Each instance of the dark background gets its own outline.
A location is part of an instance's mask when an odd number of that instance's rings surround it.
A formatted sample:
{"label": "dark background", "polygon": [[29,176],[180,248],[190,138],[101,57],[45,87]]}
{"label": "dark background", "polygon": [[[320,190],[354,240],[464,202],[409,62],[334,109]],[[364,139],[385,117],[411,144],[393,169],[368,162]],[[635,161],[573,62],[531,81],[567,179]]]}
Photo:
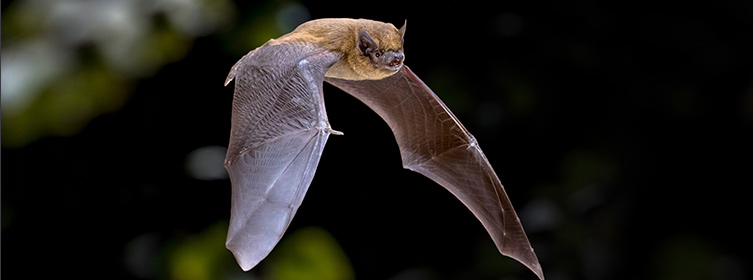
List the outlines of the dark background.
{"label": "dark background", "polygon": [[[753,135],[753,5],[746,1],[721,1],[692,4],[622,3],[601,4],[597,1],[551,2],[512,1],[484,4],[467,1],[437,2],[415,5],[399,2],[303,2],[310,18],[337,17],[369,18],[401,25],[407,18],[406,63],[442,98],[478,141],[503,182],[538,254],[547,279],[748,279],[753,258],[750,228],[753,212],[747,190],[753,186],[751,156]],[[191,176],[186,167],[188,153],[206,146],[227,147],[233,86],[221,86],[232,64],[258,44],[245,37],[250,30],[269,29],[271,15],[289,3],[239,1],[231,3],[227,23],[188,42],[185,55],[157,68],[151,75],[131,77],[122,106],[94,116],[73,133],[61,135],[52,132],[12,145],[5,139],[14,133],[5,122],[11,118],[3,113],[2,186],[2,276],[6,279],[35,279],[66,276],[84,279],[179,279],[171,265],[180,251],[229,219],[230,184],[227,179],[202,180]],[[358,100],[326,84],[325,97],[331,126],[346,135],[330,137],[309,192],[287,233],[318,226],[333,236],[348,258],[357,279],[534,279],[534,275],[511,259],[499,256],[482,226],[450,193],[418,174],[401,169],[398,148],[387,125]],[[220,255],[211,268],[211,279],[265,279],[265,262],[248,274],[242,274],[219,237],[204,245]],[[8,15],[20,1],[3,1],[3,51],[21,40]],[[87,43],[75,47],[84,61],[100,61],[98,50]],[[152,24],[165,21],[160,13],[147,17]]]}

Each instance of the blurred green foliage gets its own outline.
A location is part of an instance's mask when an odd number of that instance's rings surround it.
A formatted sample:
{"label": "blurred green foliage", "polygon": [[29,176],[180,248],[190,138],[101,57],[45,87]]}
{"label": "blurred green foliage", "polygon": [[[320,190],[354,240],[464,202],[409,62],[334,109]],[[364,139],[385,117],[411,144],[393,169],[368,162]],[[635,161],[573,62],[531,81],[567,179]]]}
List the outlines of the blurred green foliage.
{"label": "blurred green foliage", "polygon": [[165,1],[73,1],[27,0],[16,1],[3,11],[2,92],[2,145],[6,147],[19,147],[46,135],[69,136],[75,134],[94,117],[119,109],[127,99],[137,79],[151,76],[164,65],[183,59],[196,37],[205,35],[227,25],[234,15],[229,2],[225,0]]}
{"label": "blurred green foliage", "polygon": [[16,1],[3,11],[2,94],[2,145],[6,147],[20,147],[44,136],[69,136],[77,133],[94,117],[119,109],[127,99],[137,79],[152,76],[163,66],[181,59],[187,54],[196,38],[226,30],[225,42],[229,52],[241,55],[273,38],[290,31],[309,17],[307,10],[295,1],[266,1],[258,3],[253,15],[244,17],[238,25],[229,26],[236,16],[231,2],[227,0],[155,1],[78,1],[26,0]]}
{"label": "blurred green foliage", "polygon": [[175,247],[168,252],[167,271],[168,269],[169,279],[176,280],[201,280],[224,279],[231,279],[232,271],[238,270],[229,269],[233,259],[232,255],[224,246],[225,239],[227,234],[228,223],[225,221],[213,225],[198,234],[176,240]]}
{"label": "blurred green foliage", "polygon": [[355,279],[354,272],[347,257],[334,238],[324,229],[316,227],[310,227],[287,233],[269,256],[269,276],[262,279],[275,280],[296,280],[300,279],[317,280],[350,280]]}
{"label": "blurred green foliage", "polygon": [[355,278],[353,269],[346,255],[335,239],[324,229],[316,227],[303,228],[287,232],[278,245],[258,268],[250,272],[243,273],[236,264],[231,253],[224,246],[228,223],[224,221],[215,224],[193,235],[181,237],[177,237],[167,246],[166,279],[177,280],[204,280],[257,278],[263,280],[351,280]]}
{"label": "blurred green foliage", "polygon": [[95,62],[84,65],[73,71],[63,73],[58,77],[40,88],[38,92],[32,93],[37,96],[32,99],[22,108],[12,108],[13,112],[3,111],[3,134],[2,144],[9,146],[18,146],[23,145],[42,136],[50,135],[69,136],[76,133],[94,117],[118,109],[126,99],[129,92],[129,84],[120,76],[111,69]]}

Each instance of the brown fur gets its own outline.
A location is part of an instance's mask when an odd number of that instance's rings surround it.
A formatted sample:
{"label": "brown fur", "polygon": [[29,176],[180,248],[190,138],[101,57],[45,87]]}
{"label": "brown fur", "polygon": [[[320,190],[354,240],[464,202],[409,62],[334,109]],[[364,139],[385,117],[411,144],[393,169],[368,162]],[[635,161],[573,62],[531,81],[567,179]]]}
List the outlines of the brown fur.
{"label": "brown fur", "polygon": [[290,33],[270,42],[272,44],[306,44],[327,51],[343,54],[343,58],[339,61],[328,71],[326,76],[331,77],[351,80],[380,79],[393,74],[378,70],[372,65],[368,58],[362,55],[356,46],[359,31],[364,30],[370,35],[381,49],[391,51],[402,50],[403,41],[402,36],[394,25],[366,19],[338,19],[331,18],[308,21],[302,24]]}

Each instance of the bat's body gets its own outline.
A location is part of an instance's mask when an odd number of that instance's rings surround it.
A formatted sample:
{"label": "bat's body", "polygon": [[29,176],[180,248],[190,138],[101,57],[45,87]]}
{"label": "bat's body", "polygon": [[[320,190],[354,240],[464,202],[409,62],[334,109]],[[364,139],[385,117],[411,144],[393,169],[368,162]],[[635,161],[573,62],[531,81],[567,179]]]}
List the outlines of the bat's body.
{"label": "bat's body", "polygon": [[234,254],[243,270],[249,270],[266,257],[280,239],[300,204],[311,182],[325,143],[330,134],[341,134],[330,127],[323,102],[322,87],[325,80],[356,97],[378,113],[390,126],[399,145],[404,167],[427,176],[449,190],[472,211],[488,231],[500,252],[521,262],[543,279],[542,271],[518,218],[499,180],[475,140],[442,102],[404,63],[403,40],[405,25],[399,30],[390,24],[362,19],[322,19],[304,23],[291,33],[270,41],[246,55],[233,67],[226,82],[236,79],[230,142],[225,163],[233,186],[231,221],[226,245]]}

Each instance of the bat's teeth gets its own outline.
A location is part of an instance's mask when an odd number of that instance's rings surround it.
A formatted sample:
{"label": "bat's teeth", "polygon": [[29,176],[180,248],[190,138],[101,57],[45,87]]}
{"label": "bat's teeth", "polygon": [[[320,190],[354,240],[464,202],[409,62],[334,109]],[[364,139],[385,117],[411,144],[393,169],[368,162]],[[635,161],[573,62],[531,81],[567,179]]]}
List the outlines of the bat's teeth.
{"label": "bat's teeth", "polygon": [[329,131],[331,134],[338,135],[344,135],[344,133],[340,131],[334,130],[330,128]]}

